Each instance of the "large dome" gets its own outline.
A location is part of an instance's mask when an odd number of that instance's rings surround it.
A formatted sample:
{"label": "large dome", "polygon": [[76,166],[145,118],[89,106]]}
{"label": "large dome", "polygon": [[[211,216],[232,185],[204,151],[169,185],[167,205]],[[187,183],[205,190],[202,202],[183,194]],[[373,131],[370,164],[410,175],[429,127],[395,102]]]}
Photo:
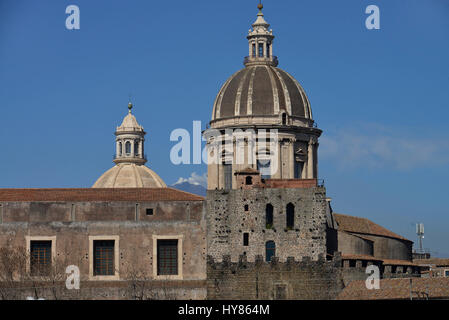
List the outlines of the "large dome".
{"label": "large dome", "polygon": [[163,180],[153,171],[144,165],[137,165],[133,163],[120,163],[104,173],[96,182],[93,186],[93,188],[163,188],[167,187]]}
{"label": "large dome", "polygon": [[291,117],[295,117],[312,120],[312,114],[309,101],[302,87],[293,77],[283,70],[271,65],[255,64],[257,65],[250,65],[231,76],[222,87],[216,99],[213,110],[212,121],[234,117],[251,116],[251,117],[264,116],[278,116],[284,113]]}

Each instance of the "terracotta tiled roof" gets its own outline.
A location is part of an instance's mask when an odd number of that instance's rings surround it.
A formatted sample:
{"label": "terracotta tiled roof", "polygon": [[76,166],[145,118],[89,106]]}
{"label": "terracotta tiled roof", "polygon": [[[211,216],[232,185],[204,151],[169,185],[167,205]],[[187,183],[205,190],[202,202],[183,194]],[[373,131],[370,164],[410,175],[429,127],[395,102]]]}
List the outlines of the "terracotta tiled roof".
{"label": "terracotta tiled roof", "polygon": [[0,202],[46,202],[50,201],[55,202],[63,202],[70,201],[74,202],[95,201],[201,201],[205,198],[196,195],[175,189],[169,188],[152,188],[102,189],[86,188],[84,189],[0,189]]}
{"label": "terracotta tiled roof", "polygon": [[386,265],[390,265],[411,266],[417,266],[419,265],[410,261],[405,260],[389,259],[383,259],[383,264]]}
{"label": "terracotta tiled roof", "polygon": [[368,290],[366,287],[365,280],[358,280],[350,282],[348,286],[341,292],[337,298],[337,300],[375,300],[410,299],[410,287],[412,292],[412,299],[426,299],[427,294],[430,299],[434,299],[449,298],[449,278],[412,278],[412,282],[410,286],[410,278],[398,278],[396,279],[380,279],[380,290]]}
{"label": "terracotta tiled roof", "polygon": [[375,258],[374,256],[366,255],[360,255],[342,254],[341,257],[344,260],[362,260],[377,261],[381,261],[385,265],[389,265],[410,266],[419,266],[419,264],[406,260],[401,260],[383,259]]}
{"label": "terracotta tiled roof", "polygon": [[344,260],[362,260],[379,261],[384,261],[381,259],[379,259],[369,255],[358,255],[342,254],[341,257]]}
{"label": "terracotta tiled roof", "polygon": [[338,224],[339,230],[356,233],[362,234],[383,236],[393,238],[410,241],[402,236],[398,235],[387,229],[365,218],[357,217],[346,215],[333,213],[334,216]]}
{"label": "terracotta tiled roof", "polygon": [[445,258],[431,258],[429,259],[414,259],[414,261],[413,262],[420,265],[435,265],[438,267],[444,267],[449,266],[449,259]]}

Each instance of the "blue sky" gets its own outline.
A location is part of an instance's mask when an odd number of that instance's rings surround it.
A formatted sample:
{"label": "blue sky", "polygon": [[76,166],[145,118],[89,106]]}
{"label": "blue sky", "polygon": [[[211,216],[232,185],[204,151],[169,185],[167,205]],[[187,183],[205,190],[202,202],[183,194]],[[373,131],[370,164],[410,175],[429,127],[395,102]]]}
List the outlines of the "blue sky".
{"label": "blue sky", "polygon": [[[206,172],[205,165],[174,166],[170,162],[170,132],[178,127],[192,130],[192,120],[202,121],[203,129],[210,118],[215,97],[220,87],[229,76],[241,68],[248,49],[246,34],[257,13],[257,1],[227,0],[165,1],[1,0],[0,5],[0,102],[1,106],[0,145],[0,187],[90,187],[101,174],[113,165],[114,131],[126,114],[129,93],[133,96],[135,114],[148,133],[146,147],[150,166],[169,184],[195,173],[193,181]],[[266,0],[264,12],[276,35],[274,50],[280,61],[279,66],[295,76],[305,89],[311,102],[315,120],[324,133],[320,141],[319,175],[324,181],[336,212],[366,217],[416,242],[414,223],[423,222],[426,227],[425,246],[438,256],[449,256],[449,211],[447,202],[449,173],[449,131],[447,126],[449,93],[449,0],[343,0]],[[73,3],[81,10],[81,30],[65,29],[65,8]],[[371,4],[379,5],[381,15],[381,30],[367,30],[365,8]]]}

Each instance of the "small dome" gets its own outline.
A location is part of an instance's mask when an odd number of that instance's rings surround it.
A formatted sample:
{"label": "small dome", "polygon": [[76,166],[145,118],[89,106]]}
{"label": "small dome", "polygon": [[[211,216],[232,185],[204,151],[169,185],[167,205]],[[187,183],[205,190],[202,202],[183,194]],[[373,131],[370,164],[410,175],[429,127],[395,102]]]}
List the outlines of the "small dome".
{"label": "small dome", "polygon": [[93,186],[93,188],[163,188],[167,187],[163,180],[153,171],[144,165],[137,165],[133,163],[120,163],[104,173],[96,182]]}
{"label": "small dome", "polygon": [[226,118],[248,116],[273,116],[285,113],[293,117],[297,117],[312,120],[312,114],[309,101],[301,85],[291,75],[279,68],[268,65],[251,65],[239,71],[229,78],[220,91],[216,99],[212,117],[212,121]]}

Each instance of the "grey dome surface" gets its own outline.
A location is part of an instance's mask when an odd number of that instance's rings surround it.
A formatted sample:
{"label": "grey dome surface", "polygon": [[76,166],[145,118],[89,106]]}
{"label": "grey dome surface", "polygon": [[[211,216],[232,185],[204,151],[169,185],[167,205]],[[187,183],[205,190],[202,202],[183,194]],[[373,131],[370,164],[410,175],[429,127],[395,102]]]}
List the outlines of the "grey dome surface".
{"label": "grey dome surface", "polygon": [[298,117],[308,119],[312,119],[312,114],[309,101],[302,87],[291,75],[279,68],[268,65],[253,65],[245,68],[237,72],[228,79],[221,89],[216,99],[213,110],[212,121],[227,118],[239,116],[271,116],[286,113],[290,116]]}

